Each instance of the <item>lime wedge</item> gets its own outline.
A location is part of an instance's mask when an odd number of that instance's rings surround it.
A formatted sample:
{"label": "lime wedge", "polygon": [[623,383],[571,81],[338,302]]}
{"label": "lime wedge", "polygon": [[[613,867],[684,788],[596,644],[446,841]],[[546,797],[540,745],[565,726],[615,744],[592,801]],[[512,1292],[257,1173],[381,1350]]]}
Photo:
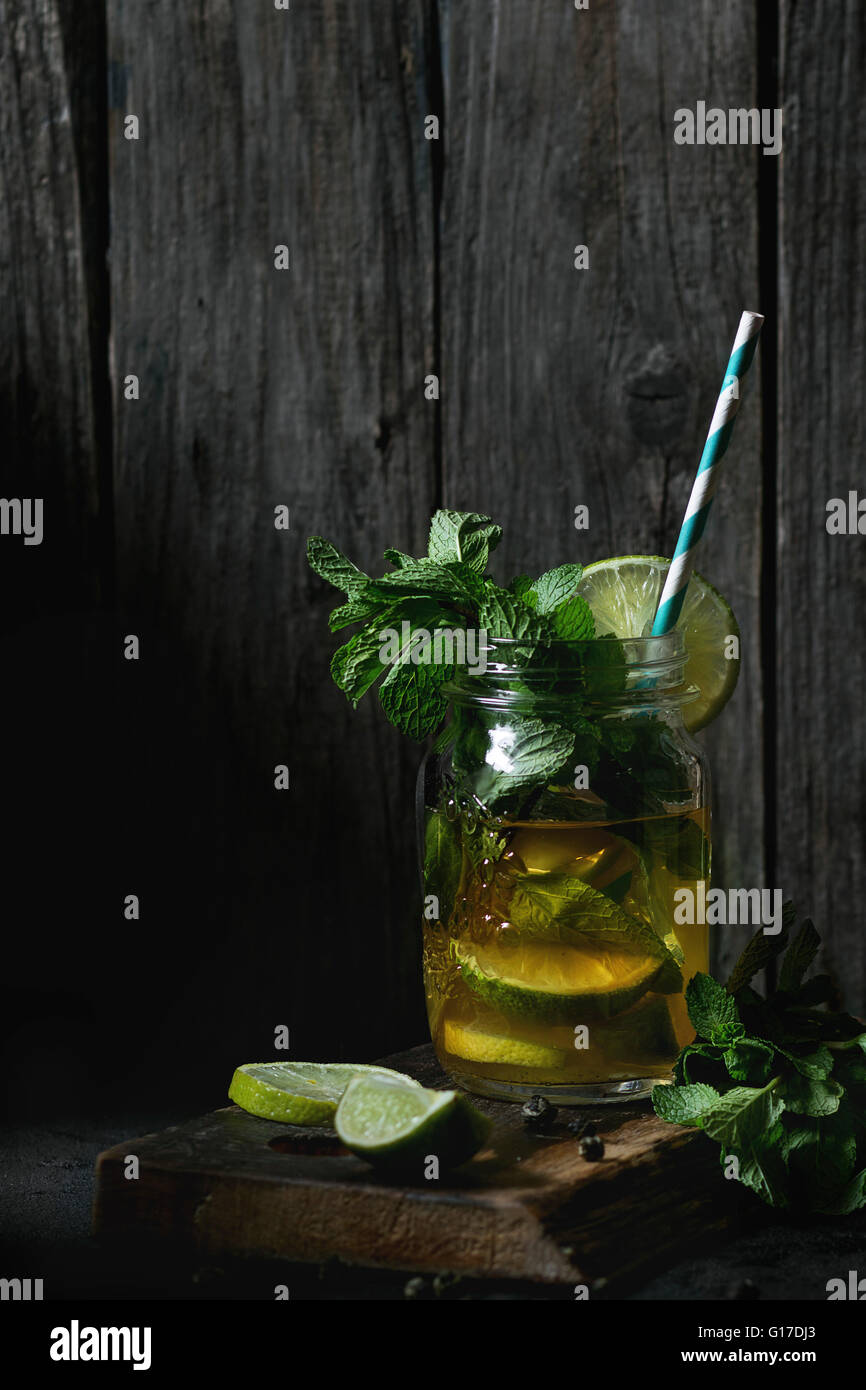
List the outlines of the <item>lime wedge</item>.
{"label": "lime wedge", "polygon": [[300,1125],[321,1125],[330,1127],[341,1097],[351,1081],[360,1074],[397,1078],[407,1087],[420,1089],[420,1084],[409,1077],[389,1069],[357,1064],[332,1064],[297,1062],[246,1063],[236,1069],[228,1092],[229,1098],[246,1111],[262,1118]]}
{"label": "lime wedge", "polygon": [[588,943],[583,947],[542,940],[522,939],[507,947],[495,942],[465,946],[455,943],[455,953],[464,983],[490,1007],[506,1015],[551,1024],[574,1024],[609,1018],[623,1011],[648,991],[659,970],[659,960]]}
{"label": "lime wedge", "polygon": [[453,1056],[466,1061],[534,1068],[542,1067],[556,1071],[564,1067],[567,1055],[560,1049],[517,1038],[489,1033],[472,1025],[462,1025],[446,1019],[443,1038],[445,1050]]}
{"label": "lime wedge", "polygon": [[[713,720],[729,699],[737,683],[740,661],[725,655],[727,638],[740,635],[730,604],[696,571],[691,578],[677,627],[683,631],[688,657],[685,669],[685,683],[696,686],[700,693],[698,698],[684,707],[684,722],[690,731],[698,730]],[[585,569],[577,591],[589,604],[593,612],[598,637],[608,632],[622,638],[649,636],[664,580],[671,560],[655,556],[625,556],[598,561]]]}
{"label": "lime wedge", "polygon": [[456,1091],[439,1091],[408,1085],[396,1076],[367,1074],[356,1077],[348,1086],[336,1113],[335,1128],[344,1145],[359,1156],[386,1169],[415,1170],[420,1175],[429,1158],[435,1155],[441,1168],[455,1167],[469,1158],[483,1145],[491,1123],[471,1105],[465,1096]]}

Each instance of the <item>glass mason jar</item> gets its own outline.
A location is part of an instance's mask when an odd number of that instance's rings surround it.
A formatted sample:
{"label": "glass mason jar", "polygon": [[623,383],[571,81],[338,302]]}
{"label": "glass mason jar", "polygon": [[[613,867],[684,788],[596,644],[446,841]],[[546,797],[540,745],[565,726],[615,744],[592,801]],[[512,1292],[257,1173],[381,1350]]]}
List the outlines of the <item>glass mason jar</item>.
{"label": "glass mason jar", "polygon": [[536,1093],[562,1104],[638,1099],[670,1076],[677,1052],[693,1037],[683,993],[692,974],[708,969],[707,927],[696,924],[710,869],[708,774],[702,753],[686,732],[682,707],[698,693],[684,682],[685,651],[680,631],[665,636],[623,640],[610,637],[538,648],[512,640],[488,640],[484,674],[460,674],[443,690],[452,702],[451,720],[422,765],[417,786],[423,887],[424,977],[431,1034],[440,1063],[461,1087],[485,1095],[521,1101]]}

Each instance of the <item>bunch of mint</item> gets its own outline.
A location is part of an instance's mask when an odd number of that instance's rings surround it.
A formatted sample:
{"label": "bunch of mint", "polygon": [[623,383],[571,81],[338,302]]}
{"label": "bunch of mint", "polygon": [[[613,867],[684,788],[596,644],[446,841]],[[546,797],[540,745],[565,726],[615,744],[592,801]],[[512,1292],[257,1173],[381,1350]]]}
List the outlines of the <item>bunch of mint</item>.
{"label": "bunch of mint", "polygon": [[[489,813],[519,812],[556,820],[582,819],[591,804],[573,795],[574,766],[586,766],[592,791],[615,819],[662,814],[689,793],[688,753],[663,720],[646,711],[640,720],[604,720],[578,694],[587,687],[615,696],[625,685],[625,660],[620,642],[608,634],[577,653],[560,645],[595,638],[593,611],[577,591],[583,572],[581,564],[566,563],[533,579],[519,574],[503,589],[486,573],[490,554],[501,540],[501,529],[488,516],[440,509],[432,517],[427,555],[417,559],[391,548],[384,553],[391,570],[379,579],[366,575],[324,538],[312,536],[306,549],[311,568],[346,596],[329,617],[332,632],[357,624],[358,630],[333,656],[330,673],[354,706],[378,682],[380,704],[391,723],[419,742],[442,726],[450,709],[445,689],[458,673],[455,666],[419,658],[417,641],[444,631],[486,631],[488,638],[514,640],[513,666],[534,668],[531,685],[508,677],[508,692],[520,701],[520,709],[486,711],[480,702],[458,705],[436,739],[437,752],[450,751],[454,776]],[[488,755],[494,737],[505,741],[494,769]],[[399,643],[386,652],[382,633],[400,633]]]}
{"label": "bunch of mint", "polygon": [[[564,564],[534,580],[520,574],[503,589],[487,575],[489,555],[501,539],[502,529],[488,518],[474,513],[439,510],[432,517],[427,555],[417,559],[391,548],[384,553],[391,570],[380,578],[368,577],[323,537],[311,537],[306,551],[311,569],[345,594],[346,599],[329,617],[332,632],[357,623],[360,630],[335,653],[331,665],[332,677],[354,706],[381,677],[379,700],[390,722],[414,739],[422,740],[443,722],[449,706],[441,688],[455,676],[454,665],[413,660],[417,637],[440,630],[485,630],[490,638],[517,640],[528,647],[593,638],[595,631],[592,613],[584,599],[575,593],[583,572],[579,564]],[[384,628],[401,633],[399,648],[390,660],[382,657]]]}
{"label": "bunch of mint", "polygon": [[[785,904],[782,933],[773,938],[758,932],[744,951],[725,986],[705,974],[696,974],[686,989],[687,1012],[699,1036],[678,1055],[673,1085],[655,1087],[652,1097],[656,1112],[663,1120],[698,1127],[721,1146],[722,1166],[735,1156],[734,1175],[771,1206],[845,1215],[866,1205],[866,1028],[857,1018],[822,1007],[833,1001],[834,988],[825,974],[803,981],[821,944],[813,924],[806,919],[788,945],[796,914],[791,904]],[[753,976],[786,948],[775,990],[765,999],[750,986]]]}

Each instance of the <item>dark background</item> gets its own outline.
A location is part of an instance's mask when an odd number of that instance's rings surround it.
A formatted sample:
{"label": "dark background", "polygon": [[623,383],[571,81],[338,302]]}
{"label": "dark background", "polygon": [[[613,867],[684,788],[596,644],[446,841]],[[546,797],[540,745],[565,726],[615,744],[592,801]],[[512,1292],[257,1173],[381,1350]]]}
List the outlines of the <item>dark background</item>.
{"label": "dark background", "polygon": [[[731,706],[704,738],[715,772],[715,884],[778,887],[816,918],[824,959],[852,1010],[866,1007],[863,709],[866,539],[826,534],[826,503],[861,482],[864,438],[863,133],[866,15],[859,0],[594,0],[584,13],[564,1],[294,0],[287,14],[267,0],[0,0],[0,416],[3,496],[45,497],[44,544],[0,536],[3,613],[3,1084],[9,1113],[26,1117],[162,1105],[190,1113],[220,1103],[236,1063],[273,1056],[273,1027],[289,1026],[292,1057],[367,1060],[424,1038],[412,789],[419,756],[369,700],[354,714],[329,679],[331,593],[304,565],[305,537],[322,532],[367,568],[387,545],[421,553],[436,505],[488,512],[505,526],[498,575],[627,552],[671,553],[741,309],[768,316],[698,567],[730,598],[742,629],[742,678]],[[784,107],[784,152],[674,145],[673,111],[701,100],[724,107]],[[734,958],[748,930],[720,932],[718,963]],[[276,763],[290,765],[291,791],[273,790]],[[125,634],[141,637],[140,661],[122,659]],[[124,920],[125,894],[140,894],[141,920]],[[589,505],[590,532],[573,530],[575,504]],[[573,269],[574,245],[589,246],[590,271]],[[424,400],[424,376],[436,372],[442,399]],[[276,505],[291,507],[291,530],[273,529]],[[291,270],[274,270],[276,244],[290,246]],[[126,374],[140,376],[141,400],[124,400]],[[125,114],[140,117],[140,140],[123,139]],[[442,119],[439,142],[423,138],[429,113]]]}

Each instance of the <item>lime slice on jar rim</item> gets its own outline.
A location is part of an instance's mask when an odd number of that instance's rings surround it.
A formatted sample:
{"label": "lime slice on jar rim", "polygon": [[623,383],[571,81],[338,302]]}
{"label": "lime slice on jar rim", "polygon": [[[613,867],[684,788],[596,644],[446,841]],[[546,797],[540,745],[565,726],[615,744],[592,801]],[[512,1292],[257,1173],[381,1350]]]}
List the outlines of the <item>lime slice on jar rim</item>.
{"label": "lime slice on jar rim", "polygon": [[[689,732],[696,732],[714,720],[733,693],[739,675],[740,659],[725,656],[729,637],[739,638],[739,629],[731,607],[721,594],[698,573],[693,571],[677,626],[683,633],[687,656],[684,677],[686,684],[696,687],[700,695],[683,708],[684,723]],[[586,567],[576,591],[587,601],[594,615],[598,637],[610,632],[620,639],[649,636],[670,561],[666,557],[634,555],[600,560]]]}

